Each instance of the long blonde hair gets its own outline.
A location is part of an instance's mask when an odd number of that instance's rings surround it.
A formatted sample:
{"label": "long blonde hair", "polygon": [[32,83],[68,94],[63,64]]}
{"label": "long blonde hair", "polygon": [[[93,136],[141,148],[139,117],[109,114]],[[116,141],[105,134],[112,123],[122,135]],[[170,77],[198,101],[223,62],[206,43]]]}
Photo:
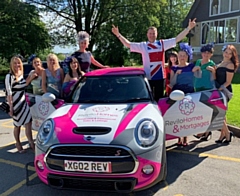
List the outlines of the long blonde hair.
{"label": "long blonde hair", "polygon": [[15,56],[11,58],[10,65],[10,73],[14,75],[14,77],[15,75],[17,82],[19,77],[15,69],[14,68],[14,62],[16,61],[20,61],[20,69],[22,73],[23,76],[24,73],[23,64],[21,59],[19,57]]}
{"label": "long blonde hair", "polygon": [[50,53],[47,57],[47,65],[49,69],[49,65],[50,59],[55,59],[56,64],[55,62],[54,66],[54,70],[58,70],[56,69],[60,68],[59,61],[58,62],[58,57],[54,54]]}

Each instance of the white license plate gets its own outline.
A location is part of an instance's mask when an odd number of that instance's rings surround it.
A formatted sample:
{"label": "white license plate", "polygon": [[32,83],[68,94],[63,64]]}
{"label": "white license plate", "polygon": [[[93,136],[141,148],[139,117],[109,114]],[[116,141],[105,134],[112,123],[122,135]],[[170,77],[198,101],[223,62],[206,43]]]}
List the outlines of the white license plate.
{"label": "white license plate", "polygon": [[105,172],[110,173],[111,171],[111,162],[98,162],[80,161],[76,161],[64,160],[64,165],[65,171],[70,171],[87,172]]}

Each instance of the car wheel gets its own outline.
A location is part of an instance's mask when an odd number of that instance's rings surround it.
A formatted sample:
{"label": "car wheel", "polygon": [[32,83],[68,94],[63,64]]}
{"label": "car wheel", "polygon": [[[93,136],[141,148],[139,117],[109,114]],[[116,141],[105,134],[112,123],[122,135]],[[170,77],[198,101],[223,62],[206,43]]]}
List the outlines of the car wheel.
{"label": "car wheel", "polygon": [[162,160],[161,164],[162,162],[162,167],[160,173],[158,177],[158,179],[161,183],[161,181],[165,181],[167,176],[167,165],[166,150],[165,141],[164,141],[162,153]]}

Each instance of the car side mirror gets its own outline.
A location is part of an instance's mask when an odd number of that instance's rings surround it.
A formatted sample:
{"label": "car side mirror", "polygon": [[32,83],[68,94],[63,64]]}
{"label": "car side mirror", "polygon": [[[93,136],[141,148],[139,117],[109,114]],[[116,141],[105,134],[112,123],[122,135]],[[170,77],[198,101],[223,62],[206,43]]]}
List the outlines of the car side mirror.
{"label": "car side mirror", "polygon": [[175,90],[171,92],[169,98],[170,96],[170,99],[177,101],[178,100],[182,100],[185,96],[184,92],[180,90]]}
{"label": "car side mirror", "polygon": [[45,102],[51,102],[55,100],[56,98],[56,96],[54,94],[50,93],[46,92],[48,93],[44,93],[42,96],[42,101]]}

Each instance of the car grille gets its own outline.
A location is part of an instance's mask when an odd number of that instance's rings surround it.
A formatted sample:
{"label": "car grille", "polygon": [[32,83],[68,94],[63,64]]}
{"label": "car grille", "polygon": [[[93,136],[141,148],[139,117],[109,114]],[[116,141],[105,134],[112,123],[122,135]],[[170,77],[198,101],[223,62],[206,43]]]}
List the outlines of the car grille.
{"label": "car grille", "polygon": [[76,189],[80,190],[97,191],[107,191],[114,192],[127,193],[132,192],[137,182],[137,178],[90,178],[86,177],[82,178],[83,177],[65,176],[61,175],[49,174],[48,177],[48,183],[51,187],[61,189]]}
{"label": "car grille", "polygon": [[[111,162],[111,174],[126,174],[133,173],[137,170],[138,162],[131,150],[125,147],[120,146],[108,145],[78,145],[72,144],[74,145],[56,145],[51,147],[47,154],[45,158],[46,163],[49,168],[50,169],[58,171],[65,171],[64,166],[64,160],[84,161],[99,162]],[[82,172],[77,172],[80,173]],[[105,173],[100,173],[103,174]]]}

